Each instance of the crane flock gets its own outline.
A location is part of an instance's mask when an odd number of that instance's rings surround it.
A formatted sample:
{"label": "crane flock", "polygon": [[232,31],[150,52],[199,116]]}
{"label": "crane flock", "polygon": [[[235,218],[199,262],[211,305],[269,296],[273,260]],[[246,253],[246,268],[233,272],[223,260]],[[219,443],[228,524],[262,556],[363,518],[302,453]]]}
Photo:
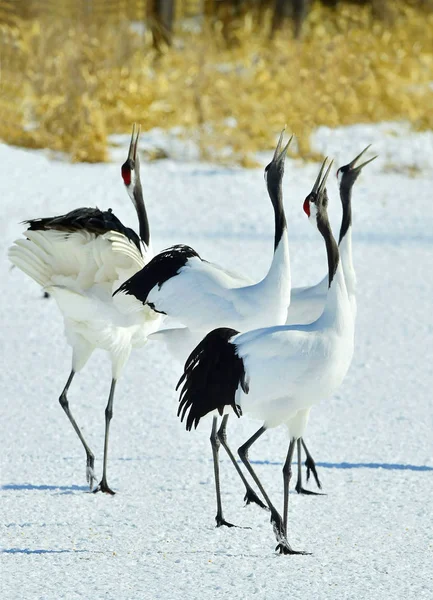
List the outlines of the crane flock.
{"label": "crane flock", "polygon": [[[268,510],[280,554],[307,554],[293,549],[288,541],[288,508],[293,456],[297,452],[297,493],[318,494],[302,486],[302,448],[306,454],[307,480],[311,473],[321,489],[315,462],[303,439],[312,406],[332,395],[344,379],[353,357],[356,314],[356,279],[352,256],[352,188],[363,168],[376,157],[356,165],[370,146],[337,170],[342,216],[337,245],[327,216],[328,198],[326,182],[334,163],[325,158],[310,193],[303,202],[304,213],[324,243],[329,272],[314,287],[292,288],[287,224],[283,201],[283,180],[286,154],[293,136],[283,145],[283,129],[270,164],[265,169],[265,180],[274,215],[274,239],[272,259],[265,277],[257,282],[205,260],[191,247],[179,243],[153,256],[151,247],[149,222],[143,196],[138,145],[141,128],[134,124],[127,158],[121,169],[122,180],[138,216],[138,233],[121,222],[110,209],[78,207],[63,215],[27,220],[23,238],[16,240],[9,250],[9,260],[42,287],[44,293],[53,297],[63,315],[66,340],[72,348],[72,368],[58,400],[79,438],[86,454],[86,478],[91,491],[114,495],[107,479],[109,436],[116,384],[133,348],[141,348],[148,340],[164,342],[177,363],[184,364],[176,390],[180,390],[178,415],[188,431],[197,427],[204,415],[212,415],[211,442],[217,506],[216,526],[234,526],[224,518],[220,489],[219,450],[222,444],[245,487],[245,501]],[[84,367],[95,349],[107,350],[111,361],[111,384],[105,412],[105,430],[102,479],[96,486],[95,459],[69,407],[68,391],[76,374]],[[283,509],[280,514],[257,475],[248,456],[249,449],[267,430],[285,424],[290,439],[283,469]],[[228,444],[227,424],[230,413],[259,420],[262,426],[238,450],[240,464]],[[171,319],[180,325],[170,327]]]}

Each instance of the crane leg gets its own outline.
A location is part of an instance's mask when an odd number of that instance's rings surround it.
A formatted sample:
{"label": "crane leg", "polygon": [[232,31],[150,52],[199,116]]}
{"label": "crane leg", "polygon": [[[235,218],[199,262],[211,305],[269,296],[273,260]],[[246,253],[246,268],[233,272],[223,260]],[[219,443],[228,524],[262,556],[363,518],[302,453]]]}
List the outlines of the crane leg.
{"label": "crane leg", "polygon": [[232,452],[227,443],[227,439],[226,428],[227,422],[229,415],[224,415],[220,428],[217,435],[222,445],[227,453],[246,488],[246,492],[244,499],[247,505],[251,503],[255,503],[262,508],[267,509],[266,505],[262,502],[247,480],[237,462]]}
{"label": "crane leg", "polygon": [[107,462],[108,452],[109,430],[110,424],[113,414],[113,405],[115,388],[116,384],[116,380],[112,379],[109,397],[105,412],[105,431],[104,448],[103,469],[103,473],[101,481],[95,489],[94,493],[101,491],[111,495],[115,495],[115,492],[108,486],[107,479]]}
{"label": "crane leg", "polygon": [[77,434],[85,450],[87,463],[86,466],[86,478],[91,491],[92,489],[95,478],[94,469],[94,455],[87,444],[75,420],[70,411],[67,397],[67,393],[74,377],[76,371],[71,370],[68,380],[59,398],[59,402]]}
{"label": "crane leg", "polygon": [[306,552],[293,550],[288,542],[284,525],[283,520],[271,501],[248,459],[248,453],[249,449],[258,438],[266,431],[266,427],[262,426],[249,440],[239,448],[238,453],[242,461],[251,475],[263,496],[269,508],[271,515],[271,521],[276,538],[278,543],[275,550],[278,551],[282,554],[307,554]]}
{"label": "crane leg", "polygon": [[284,528],[287,532],[288,511],[289,493],[289,487],[292,475],[292,470],[291,466],[295,449],[296,439],[292,438],[290,442],[287,457],[283,469],[284,500],[283,509],[283,518]]}
{"label": "crane leg", "polygon": [[219,456],[220,440],[217,431],[217,417],[214,415],[210,439],[212,449],[214,469],[214,475],[216,492],[217,506],[217,513],[215,518],[217,527],[225,526],[230,527],[234,527],[235,525],[226,521],[223,516],[220,485],[219,460]]}

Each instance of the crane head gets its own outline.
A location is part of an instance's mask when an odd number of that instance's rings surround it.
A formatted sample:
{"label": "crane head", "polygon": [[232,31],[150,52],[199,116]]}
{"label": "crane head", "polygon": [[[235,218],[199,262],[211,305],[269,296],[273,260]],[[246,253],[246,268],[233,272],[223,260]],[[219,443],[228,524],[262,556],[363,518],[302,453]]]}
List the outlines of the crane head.
{"label": "crane head", "polygon": [[377,155],[368,160],[357,166],[356,167],[356,162],[364,155],[366,151],[370,148],[371,144],[369,144],[366,148],[349,163],[341,167],[337,171],[337,179],[340,187],[351,188],[355,182],[359,175],[363,167],[377,158]]}
{"label": "crane head", "polygon": [[131,198],[134,200],[133,195],[134,190],[140,180],[139,177],[139,167],[140,169],[139,156],[137,150],[141,126],[134,123],[131,138],[127,159],[123,164],[121,168],[121,173],[123,181]]}
{"label": "crane head", "polygon": [[303,205],[303,209],[309,219],[314,216],[314,225],[318,214],[322,210],[327,208],[328,200],[326,189],[326,182],[330,172],[333,162],[331,161],[325,173],[324,172],[328,158],[326,157],[322,164],[321,168],[315,182],[312,190],[309,195],[305,199]]}
{"label": "crane head", "polygon": [[275,178],[279,176],[281,178],[284,171],[284,164],[285,158],[287,154],[288,149],[292,141],[294,136],[292,135],[286,145],[283,148],[283,139],[286,127],[285,126],[281,132],[272,160],[265,168],[264,173],[265,181],[270,183],[271,176]]}

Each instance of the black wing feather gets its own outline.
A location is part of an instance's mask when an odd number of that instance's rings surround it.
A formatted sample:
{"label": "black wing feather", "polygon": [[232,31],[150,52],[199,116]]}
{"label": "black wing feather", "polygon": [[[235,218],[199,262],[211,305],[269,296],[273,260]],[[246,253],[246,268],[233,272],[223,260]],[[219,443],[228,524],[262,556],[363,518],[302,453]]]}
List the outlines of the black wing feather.
{"label": "black wing feather", "polygon": [[[165,250],[154,257],[138,272],[125,282],[115,291],[113,295],[119,292],[134,296],[144,304],[147,302],[148,295],[156,285],[159,289],[168,280],[177,275],[181,268],[185,265],[189,258],[194,257],[201,258],[193,248],[183,245],[176,245]],[[164,312],[158,310],[158,306],[151,306],[156,312]]]}
{"label": "black wing feather", "polygon": [[64,215],[52,217],[29,220],[23,222],[29,225],[29,230],[57,230],[71,233],[76,231],[85,230],[96,235],[102,235],[110,231],[116,231],[126,236],[138,249],[142,253],[139,236],[131,228],[125,227],[119,219],[113,214],[112,210],[102,211],[97,208],[90,208],[84,207],[76,209]]}
{"label": "black wing feather", "polygon": [[236,346],[229,341],[240,332],[229,328],[218,328],[208,333],[192,352],[185,363],[184,372],[177,385],[176,390],[182,385],[179,401],[178,415],[182,422],[187,414],[186,429],[191,431],[192,425],[196,428],[201,418],[213,410],[218,410],[221,415],[225,406],[231,406],[237,416],[241,416],[240,407],[235,404],[235,395],[240,383],[244,393],[248,393],[243,360],[236,354]]}

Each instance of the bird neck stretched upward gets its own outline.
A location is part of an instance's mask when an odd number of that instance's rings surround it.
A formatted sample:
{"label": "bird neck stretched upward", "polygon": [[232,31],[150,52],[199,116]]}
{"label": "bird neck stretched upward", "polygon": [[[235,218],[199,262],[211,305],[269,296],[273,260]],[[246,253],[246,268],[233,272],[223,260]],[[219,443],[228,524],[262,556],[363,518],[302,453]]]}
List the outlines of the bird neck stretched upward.
{"label": "bird neck stretched upward", "polygon": [[150,245],[150,229],[142,191],[141,182],[137,179],[133,192],[133,201],[137,214],[139,225],[139,234],[140,238],[148,249]]}
{"label": "bird neck stretched upward", "polygon": [[339,332],[345,330],[353,320],[349,299],[346,286],[344,273],[341,262],[339,262],[330,286],[328,292],[323,312],[319,319],[322,323],[332,327]]}
{"label": "bird neck stretched upward", "polygon": [[356,282],[356,276],[353,264],[352,253],[352,208],[351,204],[352,192],[352,185],[345,184],[343,180],[340,186],[340,198],[342,206],[342,218],[339,236],[339,250],[345,278],[348,295],[351,300],[351,304],[355,304]]}
{"label": "bird neck stretched upward", "polygon": [[352,229],[351,225],[348,229],[346,234],[340,242],[339,247],[340,258],[342,265],[348,294],[350,299],[354,299],[356,294],[356,276],[352,256]]}
{"label": "bird neck stretched upward", "polygon": [[285,227],[275,249],[270,267],[265,277],[262,281],[262,284],[269,288],[272,293],[287,296],[285,300],[288,306],[290,298],[291,280],[289,246],[287,228]]}
{"label": "bird neck stretched upward", "polygon": [[282,200],[281,197],[277,205],[278,206],[274,206],[274,219],[275,223],[274,244],[274,252],[276,252],[279,245],[284,235],[287,237],[287,224]]}
{"label": "bird neck stretched upward", "polygon": [[[254,319],[249,327],[251,329],[259,326],[284,325],[287,315],[287,309],[290,303],[291,285],[288,236],[286,231],[282,237],[274,253],[271,265],[265,277],[256,284],[243,288],[239,291],[245,303],[244,306],[249,307],[253,309]],[[235,294],[238,290],[233,290]],[[260,325],[256,324],[260,321]]]}
{"label": "bird neck stretched upward", "polygon": [[317,213],[317,228],[324,240],[326,248],[328,265],[328,287],[330,289],[340,261],[339,250],[332,232],[327,214],[326,212]]}
{"label": "bird neck stretched upward", "polygon": [[342,263],[340,262],[339,248],[333,236],[327,214],[325,212],[317,215],[317,227],[324,239],[326,247],[328,263],[328,291],[327,298],[321,320],[331,324],[338,329],[343,328],[347,326],[347,317],[351,316],[349,302]]}
{"label": "bird neck stretched upward", "polygon": [[269,285],[271,290],[283,297],[285,302],[289,303],[290,299],[291,278],[290,275],[290,263],[287,224],[284,209],[282,187],[282,173],[279,178],[275,178],[268,176],[267,183],[267,187],[274,211],[274,252],[272,262],[268,272],[262,283]]}
{"label": "bird neck stretched upward", "polygon": [[287,226],[283,204],[282,183],[283,170],[279,170],[277,176],[270,170],[267,179],[267,187],[274,211],[274,251],[271,264],[265,277],[257,284],[249,288],[255,294],[259,291],[260,300],[268,314],[272,315],[271,322],[281,324],[285,322],[285,317],[290,300],[291,286],[290,259]]}
{"label": "bird neck stretched upward", "polygon": [[278,247],[284,235],[287,235],[287,226],[283,203],[282,191],[281,186],[281,182],[280,180],[277,187],[268,181],[268,192],[271,198],[274,211],[274,253],[276,253]]}
{"label": "bird neck stretched upward", "polygon": [[352,223],[352,208],[351,203],[352,191],[352,187],[344,186],[343,183],[340,187],[340,196],[342,207],[342,219],[340,228],[339,239],[339,246],[346,235],[351,227]]}

